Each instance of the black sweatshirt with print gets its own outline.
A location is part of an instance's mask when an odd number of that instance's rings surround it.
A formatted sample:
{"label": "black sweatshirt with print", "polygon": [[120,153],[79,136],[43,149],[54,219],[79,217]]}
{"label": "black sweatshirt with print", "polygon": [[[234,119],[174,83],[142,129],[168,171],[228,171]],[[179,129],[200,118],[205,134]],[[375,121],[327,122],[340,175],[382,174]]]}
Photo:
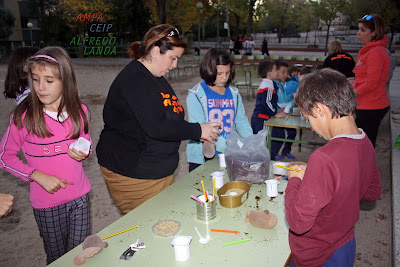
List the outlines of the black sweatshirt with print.
{"label": "black sweatshirt with print", "polygon": [[188,139],[199,140],[201,135],[201,126],[197,123],[190,123],[184,120],[184,110],[171,86],[164,77],[154,77],[144,65],[138,61],[131,61],[118,75],[111,86],[103,109],[104,128],[101,134],[96,150],[99,164],[113,172],[133,178],[152,179],[158,179],[173,174],[178,165],[179,159],[178,149],[181,141]]}

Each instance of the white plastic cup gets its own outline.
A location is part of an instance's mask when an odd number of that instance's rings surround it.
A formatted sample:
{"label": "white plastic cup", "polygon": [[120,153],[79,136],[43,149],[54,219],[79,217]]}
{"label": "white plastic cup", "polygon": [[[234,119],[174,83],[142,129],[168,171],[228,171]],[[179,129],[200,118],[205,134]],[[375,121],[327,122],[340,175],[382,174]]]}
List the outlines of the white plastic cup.
{"label": "white plastic cup", "polygon": [[281,168],[276,166],[279,165],[287,167],[289,163],[287,162],[274,162],[272,168],[272,173],[276,175],[281,175],[286,176],[287,174],[287,169]]}
{"label": "white plastic cup", "polygon": [[304,115],[303,117],[302,113],[300,113],[301,119],[301,120],[305,120]]}
{"label": "white plastic cup", "polygon": [[272,197],[276,197],[278,194],[278,187],[279,181],[273,179],[271,180],[267,180],[265,181],[266,185],[266,192],[267,196]]}
{"label": "white plastic cup", "polygon": [[171,243],[174,247],[175,257],[176,261],[185,261],[189,259],[190,257],[190,246],[189,246],[192,239],[192,238],[193,237],[189,236],[176,235],[173,239]]}
{"label": "white plastic cup", "polygon": [[223,153],[219,153],[221,154],[218,154],[219,160],[220,168],[226,168],[226,166],[225,155]]}
{"label": "white plastic cup", "polygon": [[293,107],[292,111],[294,116],[295,114],[296,116],[300,115],[300,113],[299,108],[295,107]]}
{"label": "white plastic cup", "polygon": [[217,189],[221,188],[224,184],[224,179],[223,181],[224,176],[224,172],[219,171],[215,171],[217,172],[214,172],[210,174],[212,176],[212,180],[213,184],[215,179],[215,188]]}
{"label": "white plastic cup", "polygon": [[284,112],[288,114],[290,111],[291,106],[290,105],[286,105],[284,109]]}

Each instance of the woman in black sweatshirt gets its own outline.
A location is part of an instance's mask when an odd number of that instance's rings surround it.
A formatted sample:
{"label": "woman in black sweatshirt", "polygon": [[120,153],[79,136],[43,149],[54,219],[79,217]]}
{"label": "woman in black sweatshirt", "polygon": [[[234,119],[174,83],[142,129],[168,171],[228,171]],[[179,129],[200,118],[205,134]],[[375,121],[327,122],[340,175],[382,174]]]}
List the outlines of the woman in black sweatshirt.
{"label": "woman in black sweatshirt", "polygon": [[177,66],[177,61],[181,56],[186,46],[177,29],[170,25],[163,24],[151,28],[146,34],[143,41],[132,43],[129,47],[128,52],[133,60],[117,76],[110,88],[103,112],[104,126],[96,149],[98,160],[110,194],[121,213],[125,214],[161,191],[173,182],[173,174],[178,165],[179,159],[178,149],[181,141],[188,139],[198,139],[217,140],[219,132],[219,123],[198,124],[185,121],[183,108],[171,86],[163,76]]}

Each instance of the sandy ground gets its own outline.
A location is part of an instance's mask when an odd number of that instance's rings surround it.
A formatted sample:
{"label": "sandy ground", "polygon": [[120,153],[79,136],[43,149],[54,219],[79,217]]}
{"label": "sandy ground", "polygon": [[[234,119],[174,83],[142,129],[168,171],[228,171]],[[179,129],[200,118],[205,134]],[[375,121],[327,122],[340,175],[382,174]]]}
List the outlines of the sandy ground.
{"label": "sandy ground", "polygon": [[[1,170],[0,175],[0,192],[15,195],[15,203],[13,212],[8,216],[0,219],[0,266],[8,267],[43,266],[45,265],[45,254],[29,200],[29,184]],[[382,123],[378,138],[376,152],[382,179],[383,193],[381,199],[377,201],[376,208],[371,211],[360,211],[360,219],[356,226],[357,252],[355,266],[391,266],[391,202],[390,137],[389,120],[387,115]],[[124,60],[109,61],[103,62],[95,59],[82,61],[74,60],[82,100],[88,105],[91,113],[90,132],[94,145],[97,144],[100,132],[103,128],[102,109],[110,85],[118,73],[128,61]],[[110,198],[97,162],[96,154],[94,154],[84,162],[84,168],[92,185],[92,189],[90,193],[92,228],[92,234],[97,232],[121,217],[119,212]],[[175,90],[181,102],[186,106],[185,98],[187,94],[187,90],[201,79],[197,76],[186,76],[188,77],[171,80],[171,85]],[[1,95],[0,100],[0,134],[3,135],[8,125],[10,112],[14,106],[12,101],[6,100]],[[177,180],[188,172],[185,153],[186,142],[182,142],[180,150],[181,160],[175,174]],[[302,146],[302,153],[298,152],[298,146],[294,144],[292,152],[299,160],[306,161],[315,148],[314,146]],[[0,89],[3,93],[7,65],[0,64]],[[248,101],[243,97],[247,116],[251,116],[255,102],[254,97]],[[310,131],[306,131],[303,138],[314,139],[320,139],[317,135]],[[340,224],[340,218],[336,223]],[[396,76],[400,77],[398,71]]]}

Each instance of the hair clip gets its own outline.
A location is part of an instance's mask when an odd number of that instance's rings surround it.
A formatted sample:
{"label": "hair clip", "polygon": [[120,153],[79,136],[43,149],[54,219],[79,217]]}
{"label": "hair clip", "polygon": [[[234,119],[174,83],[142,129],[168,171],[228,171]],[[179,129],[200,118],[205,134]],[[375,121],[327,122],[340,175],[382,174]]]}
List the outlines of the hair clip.
{"label": "hair clip", "polygon": [[57,63],[57,60],[54,58],[50,56],[46,55],[36,55],[32,57],[35,58],[45,58]]}

